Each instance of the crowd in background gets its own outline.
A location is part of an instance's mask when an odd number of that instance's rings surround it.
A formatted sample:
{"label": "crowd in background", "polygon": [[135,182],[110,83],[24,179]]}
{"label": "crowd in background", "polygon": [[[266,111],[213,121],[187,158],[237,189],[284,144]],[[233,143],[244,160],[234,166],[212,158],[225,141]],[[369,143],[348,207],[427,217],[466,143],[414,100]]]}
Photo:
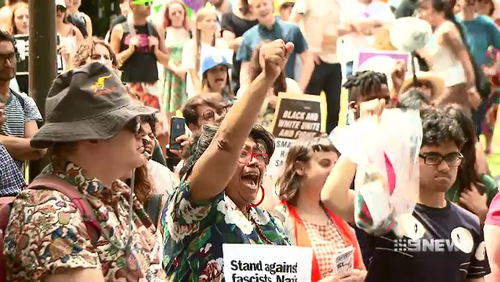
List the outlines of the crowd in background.
{"label": "crowd in background", "polygon": [[[184,1],[168,0],[156,13],[150,0],[121,0],[121,15],[117,16],[104,39],[93,35],[91,18],[78,10],[82,0],[56,0],[57,53],[63,65],[48,95],[44,120],[28,89],[28,74],[15,72],[22,48],[15,36],[30,35],[28,1],[8,1],[0,11],[0,196],[11,201],[7,208],[0,202],[0,216],[9,216],[8,225],[3,226],[3,261],[8,281],[224,281],[222,244],[229,243],[309,246],[313,251],[311,281],[500,281],[500,199],[498,185],[489,170],[485,157],[493,152],[493,138],[500,96],[500,35],[495,0],[410,0],[392,1],[370,0],[240,0],[210,0],[190,18]],[[280,92],[326,96],[326,134],[341,126],[341,107],[348,107],[348,122],[380,118],[385,109],[394,108],[420,110],[424,138],[419,153],[419,192],[416,208],[408,222],[405,238],[451,240],[459,251],[406,253],[395,250],[394,222],[389,220],[382,226],[371,226],[371,214],[355,209],[356,201],[365,201],[351,189],[357,165],[351,157],[341,153],[323,133],[293,142],[278,179],[267,179],[266,169],[277,146],[270,131]],[[355,68],[356,57],[361,50],[397,51],[401,44],[390,33],[401,17],[430,26],[429,43],[414,52],[416,68],[401,62],[362,71]],[[335,276],[335,255],[351,247],[354,270],[344,277]],[[40,177],[29,183],[24,175],[30,161],[46,157],[51,161]],[[186,132],[172,139],[175,116],[185,120]],[[481,134],[485,139],[484,147],[478,140]],[[348,104],[341,103],[347,92]]]}

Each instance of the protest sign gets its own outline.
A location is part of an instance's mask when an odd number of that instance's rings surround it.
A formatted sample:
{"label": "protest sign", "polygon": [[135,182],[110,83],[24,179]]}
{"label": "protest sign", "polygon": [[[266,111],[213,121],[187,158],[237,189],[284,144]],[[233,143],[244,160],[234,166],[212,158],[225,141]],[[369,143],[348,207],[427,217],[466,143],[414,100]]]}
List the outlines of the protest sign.
{"label": "protest sign", "polygon": [[[16,42],[16,47],[19,55],[16,66],[16,75],[29,75],[29,35],[14,35]],[[64,61],[61,55],[57,55],[57,66],[58,74],[64,70]],[[57,37],[57,45],[59,45],[61,39],[59,35]]]}
{"label": "protest sign", "polygon": [[275,136],[276,148],[268,167],[268,177],[275,178],[280,174],[282,165],[286,159],[288,151],[294,140],[310,135],[314,135],[320,132],[324,132],[326,125],[323,118],[326,112],[325,106],[326,104],[324,97],[312,95],[283,93],[279,94],[273,122],[271,127],[273,135]]}
{"label": "protest sign", "polygon": [[223,268],[225,281],[242,282],[250,281],[269,282],[292,282],[311,281],[312,259],[313,252],[311,248],[298,247],[294,246],[264,245],[245,244],[223,244]]}
{"label": "protest sign", "polygon": [[396,64],[397,61],[400,60],[404,61],[409,68],[410,54],[405,52],[395,51],[367,51],[360,51],[356,57],[353,63],[353,72],[368,70],[376,71],[380,72],[391,75],[390,74]]}

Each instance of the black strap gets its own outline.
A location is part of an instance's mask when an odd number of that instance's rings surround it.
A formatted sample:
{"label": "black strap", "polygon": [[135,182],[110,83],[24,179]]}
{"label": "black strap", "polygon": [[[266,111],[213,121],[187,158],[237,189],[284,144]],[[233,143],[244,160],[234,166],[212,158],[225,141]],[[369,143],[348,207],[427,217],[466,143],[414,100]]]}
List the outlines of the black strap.
{"label": "black strap", "polygon": [[155,226],[156,226],[160,215],[160,209],[162,202],[163,195],[161,194],[153,194],[153,195],[149,197],[145,204],[146,213],[148,214],[154,225]]}
{"label": "black strap", "polygon": [[11,93],[15,96],[20,103],[24,112],[25,109],[25,101],[21,94],[11,89],[10,88]]}

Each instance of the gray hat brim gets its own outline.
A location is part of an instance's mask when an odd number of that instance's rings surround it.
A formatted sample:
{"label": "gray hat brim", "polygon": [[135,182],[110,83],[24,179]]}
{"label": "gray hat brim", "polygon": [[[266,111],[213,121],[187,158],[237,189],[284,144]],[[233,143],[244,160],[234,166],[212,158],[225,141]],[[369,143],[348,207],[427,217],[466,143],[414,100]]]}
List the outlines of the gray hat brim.
{"label": "gray hat brim", "polygon": [[147,115],[151,115],[159,111],[154,108],[133,103],[131,103],[119,108],[88,119],[68,122],[50,123],[45,123],[31,140],[30,144],[32,148],[39,149],[49,148],[54,143],[80,141],[83,140],[107,140],[112,138],[121,130],[133,119],[139,116]]}

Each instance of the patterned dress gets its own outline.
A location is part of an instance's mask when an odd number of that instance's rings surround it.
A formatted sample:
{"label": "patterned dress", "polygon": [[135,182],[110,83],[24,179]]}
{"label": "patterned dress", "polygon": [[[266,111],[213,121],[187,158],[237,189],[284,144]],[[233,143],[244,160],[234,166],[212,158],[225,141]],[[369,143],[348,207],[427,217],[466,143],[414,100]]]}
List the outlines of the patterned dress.
{"label": "patterned dress", "polygon": [[[492,92],[489,96],[486,102],[485,117],[483,121],[482,128],[482,132],[485,133],[493,134],[497,118],[498,109],[500,101],[500,73],[490,79]],[[494,49],[488,50],[488,54],[491,58],[493,62],[497,62],[497,56],[499,51]],[[500,20],[498,19],[494,21],[500,28]]]}
{"label": "patterned dress", "polygon": [[[186,82],[185,77],[183,80],[166,68],[164,68],[164,77],[162,82],[163,100],[164,111],[167,113],[174,113],[182,107],[187,101]],[[182,60],[182,49],[185,42],[182,42],[169,47],[168,48],[170,56],[170,61],[177,65],[180,65]]]}
{"label": "patterned dress", "polygon": [[[202,203],[196,203],[191,199],[189,182],[182,182],[174,192],[168,205],[164,210],[161,223],[164,234],[164,252],[163,265],[169,281],[182,282],[203,282],[224,281],[223,268],[223,256],[222,247],[223,243],[244,244],[266,244],[255,227],[236,206],[232,200],[223,192],[213,198],[210,202]],[[276,245],[289,245],[289,241],[275,218],[271,217],[267,211],[257,207],[252,209],[250,213],[266,237]]]}
{"label": "patterned dress", "polygon": [[101,269],[105,281],[164,281],[165,275],[160,266],[159,252],[161,245],[156,234],[153,224],[138,201],[134,198],[132,215],[133,223],[132,232],[129,231],[129,202],[130,188],[119,180],[111,188],[105,187],[96,179],[88,179],[83,176],[81,168],[72,163],[54,159],[52,164],[45,171],[61,178],[78,188],[88,201],[101,228],[101,236],[98,240],[96,249],[92,244],[80,212],[67,196],[59,192],[50,190],[24,190],[13,203],[9,224],[6,230],[4,244],[4,253],[7,271],[7,281],[42,281],[47,277],[65,270],[77,268]]}

